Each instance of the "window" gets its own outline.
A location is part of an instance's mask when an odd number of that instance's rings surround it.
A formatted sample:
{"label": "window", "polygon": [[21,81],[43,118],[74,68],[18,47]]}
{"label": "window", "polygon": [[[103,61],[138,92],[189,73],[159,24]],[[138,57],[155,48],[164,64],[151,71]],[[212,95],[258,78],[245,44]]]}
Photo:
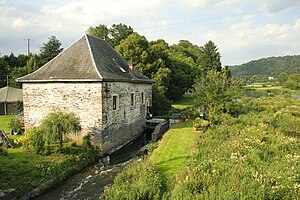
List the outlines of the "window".
{"label": "window", "polygon": [[143,91],[141,94],[141,103],[144,104],[145,99],[145,95]]}
{"label": "window", "polygon": [[134,93],[131,93],[130,100],[130,105],[133,106],[135,105],[134,99],[135,101],[134,95],[135,97]]}
{"label": "window", "polygon": [[118,95],[113,95],[113,110],[118,110],[119,108],[119,100]]}

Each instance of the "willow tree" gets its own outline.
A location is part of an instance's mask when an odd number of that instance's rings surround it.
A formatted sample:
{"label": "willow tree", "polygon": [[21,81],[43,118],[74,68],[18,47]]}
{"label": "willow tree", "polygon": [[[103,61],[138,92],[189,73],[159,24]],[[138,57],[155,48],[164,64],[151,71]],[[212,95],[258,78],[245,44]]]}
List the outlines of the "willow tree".
{"label": "willow tree", "polygon": [[51,143],[57,140],[58,139],[60,143],[60,147],[64,146],[63,145],[63,135],[65,135],[71,133],[75,134],[80,130],[81,130],[79,118],[73,113],[64,112],[58,109],[53,110],[55,111],[49,113],[44,119],[41,124],[41,129],[43,130],[44,138],[45,138],[47,143]]}

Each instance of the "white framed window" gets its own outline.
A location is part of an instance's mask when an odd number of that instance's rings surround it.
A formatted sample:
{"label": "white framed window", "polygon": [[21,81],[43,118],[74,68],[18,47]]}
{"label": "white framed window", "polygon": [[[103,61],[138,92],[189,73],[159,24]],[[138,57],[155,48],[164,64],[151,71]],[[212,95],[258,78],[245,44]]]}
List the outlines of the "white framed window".
{"label": "white framed window", "polygon": [[141,92],[141,103],[144,104],[145,102],[145,93],[143,92]]}
{"label": "white framed window", "polygon": [[119,110],[119,95],[112,95],[112,98],[113,110]]}
{"label": "white framed window", "polygon": [[130,105],[133,106],[135,105],[135,93],[134,92],[130,94]]}

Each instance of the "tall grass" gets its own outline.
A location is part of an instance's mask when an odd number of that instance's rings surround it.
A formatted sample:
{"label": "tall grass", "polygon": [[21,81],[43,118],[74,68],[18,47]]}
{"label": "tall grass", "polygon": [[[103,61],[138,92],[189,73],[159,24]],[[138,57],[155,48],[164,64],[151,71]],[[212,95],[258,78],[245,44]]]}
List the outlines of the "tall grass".
{"label": "tall grass", "polygon": [[[151,168],[131,167],[116,179],[114,186],[109,191],[110,199],[184,199],[188,200],[193,199],[300,199],[300,100],[278,96],[254,99],[248,98],[242,99],[239,106],[240,112],[237,118],[225,114],[221,116],[222,124],[211,127],[204,133],[198,133],[198,139],[192,139],[193,132],[191,122],[178,126],[166,133],[159,146],[148,159],[139,164],[141,166],[150,164]],[[175,159],[181,157],[184,147],[186,156],[184,161]],[[152,194],[154,190],[159,196],[147,196],[139,194]],[[198,142],[193,145],[186,145],[185,141],[189,143]],[[111,195],[124,194],[120,197]],[[192,155],[186,153],[193,151]],[[126,196],[126,192],[131,194]],[[171,140],[176,142],[168,142]]]}

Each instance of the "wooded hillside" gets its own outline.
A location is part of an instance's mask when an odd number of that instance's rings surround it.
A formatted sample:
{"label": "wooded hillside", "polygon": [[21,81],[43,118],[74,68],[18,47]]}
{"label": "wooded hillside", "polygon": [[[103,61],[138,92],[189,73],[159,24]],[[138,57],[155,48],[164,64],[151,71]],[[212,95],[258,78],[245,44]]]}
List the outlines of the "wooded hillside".
{"label": "wooded hillside", "polygon": [[299,73],[300,71],[300,55],[295,55],[293,56],[271,57],[259,59],[260,60],[254,60],[247,63],[241,65],[229,66],[229,68],[233,76],[238,77],[245,78],[249,78],[255,75],[263,77],[276,76],[283,72],[288,73],[286,74]]}

